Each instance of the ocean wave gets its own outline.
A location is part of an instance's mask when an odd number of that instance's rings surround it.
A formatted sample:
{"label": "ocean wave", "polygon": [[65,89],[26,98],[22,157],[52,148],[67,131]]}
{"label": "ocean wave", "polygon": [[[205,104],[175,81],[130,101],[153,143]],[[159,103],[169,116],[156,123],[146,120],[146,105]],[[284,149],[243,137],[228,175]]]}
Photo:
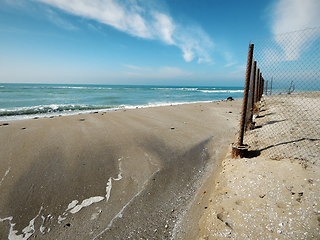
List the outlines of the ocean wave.
{"label": "ocean wave", "polygon": [[66,86],[64,85],[60,86],[52,85],[40,86],[24,85],[20,86],[10,85],[1,85],[0,88],[11,90],[18,90],[20,89],[25,90],[32,89],[36,90],[38,89],[42,90],[49,89],[64,89],[69,90],[67,89],[82,90],[110,90],[115,89],[114,87],[106,86]]}
{"label": "ocean wave", "polygon": [[33,87],[25,86],[21,88],[26,89],[76,89],[93,90],[110,90],[114,88],[106,87],[87,87],[71,86],[49,86]]}
{"label": "ocean wave", "polygon": [[166,87],[162,88],[161,87],[159,88],[150,88],[153,90],[175,90],[190,91],[196,91],[199,89],[197,88],[170,88],[172,87],[168,88],[164,88]]}
{"label": "ocean wave", "polygon": [[243,90],[199,90],[200,92],[209,93],[242,93],[245,91]]}
{"label": "ocean wave", "polygon": [[83,105],[75,105],[71,104],[67,105],[60,105],[52,104],[52,105],[27,107],[16,108],[8,109],[0,109],[0,116],[6,116],[23,115],[27,115],[40,114],[49,113],[66,112],[78,111],[95,110],[112,108],[109,106],[103,106]]}

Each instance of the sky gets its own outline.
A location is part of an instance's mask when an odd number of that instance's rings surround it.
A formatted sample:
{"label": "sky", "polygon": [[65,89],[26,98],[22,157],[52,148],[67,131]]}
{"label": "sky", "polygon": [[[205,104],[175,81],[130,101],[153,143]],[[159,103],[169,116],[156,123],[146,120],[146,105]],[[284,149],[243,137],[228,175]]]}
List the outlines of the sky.
{"label": "sky", "polygon": [[114,0],[0,0],[0,83],[7,83],[103,84],[206,86],[243,86],[249,43],[254,39],[320,26],[320,0],[314,0]]}

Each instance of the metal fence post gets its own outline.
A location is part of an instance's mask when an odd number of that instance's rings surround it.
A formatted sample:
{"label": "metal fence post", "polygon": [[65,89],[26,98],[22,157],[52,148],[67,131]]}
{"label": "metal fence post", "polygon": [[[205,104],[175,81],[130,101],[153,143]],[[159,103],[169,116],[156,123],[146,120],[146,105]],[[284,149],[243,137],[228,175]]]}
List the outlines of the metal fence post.
{"label": "metal fence post", "polygon": [[246,123],[245,124],[246,117],[248,98],[249,88],[250,84],[251,70],[252,66],[253,54],[254,45],[250,44],[249,46],[247,64],[246,71],[246,75],[244,91],[243,102],[242,109],[242,113],[240,123],[240,129],[239,134],[238,141],[237,145],[233,146],[232,151],[232,157],[234,158],[238,156],[243,157],[245,153],[248,149],[247,146],[243,146],[243,141]]}
{"label": "metal fence post", "polygon": [[250,122],[248,124],[249,129],[253,129],[254,125],[253,124],[253,118],[252,120],[253,116],[255,103],[255,95],[256,75],[257,77],[256,72],[257,63],[258,62],[254,61],[253,70],[252,82],[251,95],[251,100],[250,105],[251,103],[250,110],[250,116],[249,120]]}
{"label": "metal fence post", "polygon": [[261,90],[262,79],[262,75],[260,71],[259,78],[259,82],[257,90],[257,102],[261,101],[260,100]]}
{"label": "metal fence post", "polygon": [[265,95],[268,95],[268,80],[266,80],[265,91]]}
{"label": "metal fence post", "polygon": [[265,82],[263,77],[261,77],[260,92],[259,97],[259,101],[261,101],[261,98],[263,94],[264,85],[264,81]]}
{"label": "metal fence post", "polygon": [[258,96],[260,81],[260,69],[258,69],[257,75],[257,79],[255,91],[255,103],[258,102]]}

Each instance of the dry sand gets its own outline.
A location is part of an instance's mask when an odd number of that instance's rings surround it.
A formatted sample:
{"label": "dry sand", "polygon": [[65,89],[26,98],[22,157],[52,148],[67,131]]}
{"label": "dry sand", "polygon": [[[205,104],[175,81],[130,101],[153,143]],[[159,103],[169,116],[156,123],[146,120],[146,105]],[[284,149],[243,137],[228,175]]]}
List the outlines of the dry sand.
{"label": "dry sand", "polygon": [[240,159],[231,159],[229,154],[222,163],[223,169],[212,185],[206,189],[206,194],[210,194],[209,201],[199,201],[199,205],[206,209],[199,222],[200,231],[196,239],[320,239],[320,153],[319,149],[320,139],[320,112],[319,108],[320,102],[319,92],[280,96],[265,96],[261,106],[261,114],[256,120],[257,128],[246,133],[245,142],[252,146],[251,150],[262,149],[259,156]]}
{"label": "dry sand", "polygon": [[[202,190],[220,169],[221,158],[225,155],[230,141],[234,138],[238,128],[238,122],[241,100],[229,102],[225,101],[153,108],[116,111],[112,112],[38,119],[15,121],[0,124],[0,239],[26,239],[30,238],[45,239],[153,239],[178,238],[187,231],[192,232],[190,237],[198,232],[198,222],[205,209],[199,206],[197,200],[209,201],[206,193],[204,198]],[[200,186],[206,179],[206,185]]]}

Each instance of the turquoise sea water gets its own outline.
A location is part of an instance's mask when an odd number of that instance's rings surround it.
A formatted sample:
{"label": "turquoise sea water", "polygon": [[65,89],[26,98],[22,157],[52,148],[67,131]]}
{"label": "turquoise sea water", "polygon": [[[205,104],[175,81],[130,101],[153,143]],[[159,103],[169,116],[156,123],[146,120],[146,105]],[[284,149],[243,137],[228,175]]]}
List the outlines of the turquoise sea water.
{"label": "turquoise sea water", "polygon": [[87,85],[53,84],[6,84],[2,83],[0,86],[0,121],[21,119],[37,117],[43,117],[75,114],[102,110],[103,111],[141,107],[150,107],[197,102],[202,102],[222,100],[232,96],[235,99],[243,97],[243,87],[200,87],[144,86],[120,85]]}

